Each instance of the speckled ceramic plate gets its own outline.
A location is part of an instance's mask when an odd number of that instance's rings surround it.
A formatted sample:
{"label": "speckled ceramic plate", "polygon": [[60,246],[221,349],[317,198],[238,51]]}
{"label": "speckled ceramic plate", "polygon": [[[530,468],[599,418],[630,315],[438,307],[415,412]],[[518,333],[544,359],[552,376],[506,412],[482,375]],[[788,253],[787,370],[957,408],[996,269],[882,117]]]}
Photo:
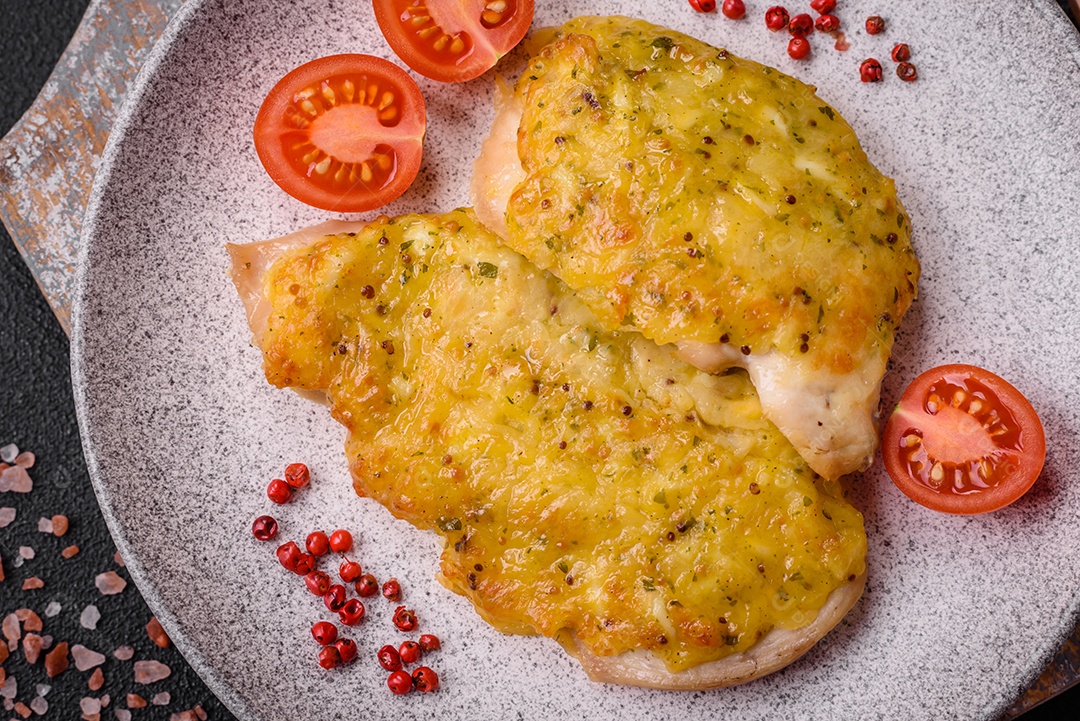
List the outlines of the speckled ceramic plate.
{"label": "speckled ceramic plate", "polygon": [[[594,684],[548,639],[501,636],[434,580],[440,543],[352,493],[343,456],[344,434],[323,408],[267,386],[238,301],[226,275],[225,244],[268,238],[327,218],[285,196],[267,179],[252,148],[250,128],[262,96],[285,71],[318,55],[360,51],[393,58],[373,23],[370,3],[353,0],[190,0],[153,54],[113,132],[88,212],[72,353],[76,396],[88,462],[98,495],[131,573],[184,654],[241,719],[410,718],[667,718],[992,719],[1034,678],[1075,623],[1080,585],[1080,405],[1080,284],[1076,282],[1080,134],[1060,131],[1080,118],[1080,47],[1075,32],[1053,3],[907,2],[889,12],[887,34],[871,38],[855,27],[881,3],[845,0],[842,10],[852,48],[844,54],[816,35],[813,61],[797,63],[785,57],[786,37],[769,33],[758,18],[765,3],[749,3],[754,19],[738,23],[692,12],[684,0],[653,3],[539,1],[536,26],[554,24],[584,12],[634,14],[674,27],[807,80],[852,123],[877,166],[895,178],[912,220],[924,272],[920,299],[906,318],[883,394],[888,405],[921,369],[953,360],[983,365],[1010,379],[1028,395],[1042,415],[1050,442],[1045,474],[1030,494],[1006,511],[963,519],[928,512],[905,500],[878,466],[854,482],[869,534],[870,581],[865,596],[840,626],[804,658],[780,673],[742,687],[705,693],[669,693]],[[363,662],[330,674],[317,668],[308,628],[326,612],[249,532],[252,518],[271,509],[262,490],[286,463],[301,458],[313,467],[313,486],[277,512],[286,538],[299,538],[311,528],[354,528],[364,565],[379,575],[401,577],[426,629],[447,640],[433,660],[445,683],[438,695],[391,698],[372,651],[393,636],[380,603],[371,604],[376,620],[357,629]],[[430,110],[425,163],[418,183],[386,212],[431,211],[465,205],[468,172],[492,113],[492,76],[450,87],[419,79]],[[896,41],[910,42],[921,78],[910,86],[892,75],[875,87],[858,82],[859,59],[886,56]]]}

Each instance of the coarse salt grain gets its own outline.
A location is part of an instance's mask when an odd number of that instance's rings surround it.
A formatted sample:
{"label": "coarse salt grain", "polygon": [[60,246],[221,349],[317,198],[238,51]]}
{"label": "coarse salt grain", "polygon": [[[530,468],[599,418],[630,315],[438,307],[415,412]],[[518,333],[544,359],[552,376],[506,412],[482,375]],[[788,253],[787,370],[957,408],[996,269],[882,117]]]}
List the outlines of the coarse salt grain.
{"label": "coarse salt grain", "polygon": [[130,646],[123,645],[115,649],[113,653],[114,657],[119,660],[126,661],[131,659],[134,654],[134,649]]}
{"label": "coarse salt grain", "polygon": [[144,698],[137,694],[129,693],[126,697],[126,704],[129,708],[136,709],[143,708],[148,705]]}
{"label": "coarse salt grain", "polygon": [[100,612],[96,606],[92,604],[86,607],[82,612],[80,616],[80,625],[89,630],[96,630],[98,621],[100,620],[101,616]]}
{"label": "coarse salt grain", "polygon": [[53,531],[53,525],[51,519],[41,517],[38,522],[38,531],[41,532],[51,534]]}
{"label": "coarse salt grain", "polygon": [[151,700],[151,704],[157,706],[164,706],[169,704],[171,700],[170,692],[164,691],[155,695]]}
{"label": "coarse salt grain", "polygon": [[207,721],[208,716],[204,709],[200,705],[196,705],[193,710],[197,717],[201,721]]}
{"label": "coarse salt grain", "polygon": [[54,678],[69,667],[68,646],[68,642],[60,642],[46,655],[44,667],[49,678]]}
{"label": "coarse salt grain", "polygon": [[100,700],[103,707],[107,707],[109,704],[111,699],[109,695],[105,694],[106,695],[101,696]]}
{"label": "coarse salt grain", "polygon": [[35,690],[38,696],[46,697],[51,690],[51,685],[38,683],[35,687]]}
{"label": "coarse salt grain", "polygon": [[14,676],[8,676],[0,690],[0,697],[7,699],[14,699],[17,695],[17,684]]}
{"label": "coarse salt grain", "polygon": [[69,520],[66,515],[56,514],[51,518],[52,530],[53,535],[57,537],[63,537],[67,532],[69,528]]}
{"label": "coarse salt grain", "polygon": [[13,443],[0,447],[0,460],[2,460],[6,463],[13,463],[19,454],[19,448]]}
{"label": "coarse salt grain", "polygon": [[99,691],[104,684],[104,678],[102,670],[99,666],[93,672],[88,681],[88,688],[92,691]]}
{"label": "coarse salt grain", "polygon": [[61,553],[61,556],[66,559],[70,559],[79,553],[80,549],[78,545],[67,546]]}
{"label": "coarse salt grain", "polygon": [[114,571],[108,571],[98,575],[95,579],[95,584],[98,590],[104,595],[115,595],[121,593],[128,583]]}
{"label": "coarse salt grain", "polygon": [[170,644],[170,639],[155,616],[147,623],[146,628],[149,637],[159,648],[168,648]]}
{"label": "coarse salt grain", "polygon": [[116,709],[114,713],[118,721],[131,721],[132,715],[130,711],[125,709]]}
{"label": "coarse salt grain", "polygon": [[36,553],[32,547],[24,546],[20,546],[18,550],[21,557],[26,560],[31,560],[35,557]]}
{"label": "coarse salt grain", "polygon": [[101,704],[98,699],[90,697],[83,697],[80,701],[80,708],[85,715],[93,715],[100,714],[101,710]]}
{"label": "coarse salt grain", "polygon": [[100,665],[105,661],[104,655],[89,649],[79,644],[75,644],[71,649],[71,654],[78,670],[85,671]]}
{"label": "coarse salt grain", "polygon": [[43,631],[43,625],[41,620],[37,613],[30,609],[23,608],[15,611],[16,616],[23,625],[23,630],[28,631]]}
{"label": "coarse salt grain", "polygon": [[171,714],[168,721],[198,721],[197,715],[191,710]]}
{"label": "coarse salt grain", "polygon": [[12,560],[12,566],[16,568],[20,568],[25,563],[25,559],[20,555],[16,555]]}
{"label": "coarse salt grain", "polygon": [[49,704],[44,697],[39,695],[32,700],[29,705],[35,714],[42,716],[47,712]]}
{"label": "coarse salt grain", "polygon": [[18,617],[15,613],[8,613],[0,624],[0,630],[8,641],[18,641],[21,637],[21,630]]}
{"label": "coarse salt grain", "polygon": [[171,670],[169,666],[160,662],[151,660],[143,660],[134,662],[134,682],[140,684],[150,684],[164,679],[171,675]]}
{"label": "coarse salt grain", "polygon": [[50,635],[42,635],[42,649],[47,650],[51,648],[53,643],[53,637]]}
{"label": "coarse salt grain", "polygon": [[33,467],[36,461],[36,456],[32,452],[24,451],[17,456],[14,460],[15,465],[21,466],[26,469],[29,469]]}
{"label": "coarse salt grain", "polygon": [[114,551],[114,561],[118,566],[122,567],[126,567],[125,563],[119,552],[120,551]]}
{"label": "coarse salt grain", "polygon": [[29,718],[32,712],[28,706],[22,702],[18,702],[14,704],[14,709],[16,713],[24,719]]}
{"label": "coarse salt grain", "polygon": [[39,577],[31,577],[24,580],[22,586],[22,590],[34,590],[43,588],[45,584]]}
{"label": "coarse salt grain", "polygon": [[4,492],[9,491],[19,493],[28,493],[32,491],[33,486],[33,482],[25,468],[18,466],[11,466],[0,472],[0,492]]}
{"label": "coarse salt grain", "polygon": [[23,639],[22,644],[23,652],[27,662],[32,665],[36,664],[40,657],[42,649],[42,640],[41,636],[35,633],[28,633]]}
{"label": "coarse salt grain", "polygon": [[54,617],[58,615],[62,609],[62,605],[56,601],[51,601],[46,607],[44,613],[46,617],[50,618]]}
{"label": "coarse salt grain", "polygon": [[11,524],[16,519],[16,509],[11,507],[2,507],[0,510],[0,528],[3,528]]}

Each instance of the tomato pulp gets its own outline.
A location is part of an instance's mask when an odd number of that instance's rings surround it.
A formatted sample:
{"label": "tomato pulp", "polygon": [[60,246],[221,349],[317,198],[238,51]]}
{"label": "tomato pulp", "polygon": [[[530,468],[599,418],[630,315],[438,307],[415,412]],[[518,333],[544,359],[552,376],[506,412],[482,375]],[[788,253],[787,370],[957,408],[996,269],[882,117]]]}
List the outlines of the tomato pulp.
{"label": "tomato pulp", "polygon": [[476,78],[495,65],[499,59],[519,43],[530,27],[534,11],[534,0],[373,0],[376,19],[384,36],[394,51],[409,67],[427,77],[444,82],[459,82]]}
{"label": "tomato pulp", "polygon": [[931,369],[912,381],[886,424],[881,447],[887,470],[898,488],[913,500],[928,508],[954,514],[976,514],[996,510],[1013,502],[1032,486],[1042,469],[1045,457],[1045,433],[1033,406],[1017,389],[996,375],[975,366],[955,364]]}
{"label": "tomato pulp", "polygon": [[363,212],[377,208],[399,197],[411,184],[419,171],[426,125],[426,108],[418,86],[403,69],[383,59],[366,55],[348,54],[319,58],[291,71],[274,86],[260,108],[254,127],[255,147],[261,162],[274,181],[291,196],[321,209],[342,212]]}

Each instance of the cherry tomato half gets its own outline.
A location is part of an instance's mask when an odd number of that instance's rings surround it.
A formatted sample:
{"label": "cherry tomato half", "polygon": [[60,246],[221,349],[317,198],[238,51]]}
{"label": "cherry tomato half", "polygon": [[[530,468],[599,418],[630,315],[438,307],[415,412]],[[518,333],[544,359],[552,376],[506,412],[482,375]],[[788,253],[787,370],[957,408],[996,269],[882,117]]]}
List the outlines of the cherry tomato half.
{"label": "cherry tomato half", "polygon": [[534,0],[372,0],[376,18],[384,36],[396,54],[412,69],[429,78],[444,82],[460,82],[479,77],[520,42],[530,27],[534,12]]}
{"label": "cherry tomato half", "polygon": [[882,453],[887,470],[898,488],[913,500],[925,507],[949,513],[969,515],[997,510],[1015,501],[1033,485],[1043,467],[1045,456],[1045,435],[1041,422],[1029,401],[1008,382],[984,369],[969,365],[953,364],[931,369],[914,379],[887,422],[882,439]]}
{"label": "cherry tomato half", "polygon": [[419,171],[426,125],[426,108],[418,86],[403,69],[383,59],[367,55],[345,54],[316,59],[291,71],[274,86],[260,108],[254,127],[255,148],[263,165],[276,184],[296,199],[322,209],[341,212],[363,212],[380,207],[399,197],[411,184]]}

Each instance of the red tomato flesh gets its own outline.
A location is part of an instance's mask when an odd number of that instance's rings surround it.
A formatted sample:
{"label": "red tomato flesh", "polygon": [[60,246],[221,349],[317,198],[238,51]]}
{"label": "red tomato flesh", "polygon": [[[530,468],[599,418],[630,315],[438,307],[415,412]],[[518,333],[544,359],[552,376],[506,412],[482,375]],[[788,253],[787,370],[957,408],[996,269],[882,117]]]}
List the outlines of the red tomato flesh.
{"label": "red tomato flesh", "polygon": [[274,86],[260,108],[254,127],[254,141],[260,161],[275,182],[291,196],[316,207],[337,212],[363,212],[377,208],[399,197],[414,181],[420,166],[426,123],[426,106],[415,82],[403,69],[381,58],[366,55],[348,54],[320,58],[291,71]]}
{"label": "red tomato flesh", "polygon": [[956,364],[938,367],[922,374],[908,387],[886,425],[881,447],[887,470],[898,488],[913,500],[928,508],[955,514],[976,514],[996,510],[1014,502],[1032,486],[1042,469],[1045,457],[1045,432],[1034,409],[1025,397],[1010,384],[988,371],[973,366]]}
{"label": "red tomato flesh", "polygon": [[412,69],[432,79],[444,82],[459,82],[476,78],[495,65],[499,59],[519,43],[530,27],[534,11],[534,0],[372,0],[376,19],[384,36],[396,54]]}

